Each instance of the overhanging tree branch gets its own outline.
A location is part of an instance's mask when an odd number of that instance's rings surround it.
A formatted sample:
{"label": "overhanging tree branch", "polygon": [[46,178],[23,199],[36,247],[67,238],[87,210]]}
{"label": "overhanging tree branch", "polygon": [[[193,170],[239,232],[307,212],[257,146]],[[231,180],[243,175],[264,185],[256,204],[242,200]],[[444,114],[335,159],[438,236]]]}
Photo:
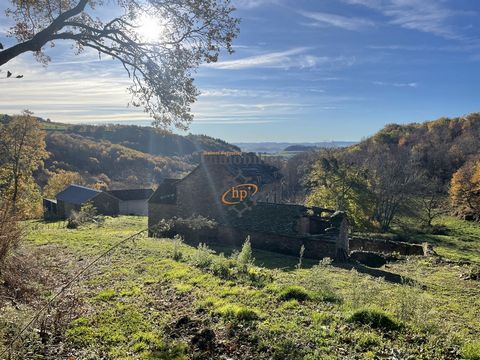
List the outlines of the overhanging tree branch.
{"label": "overhanging tree branch", "polygon": [[58,31],[63,28],[66,20],[74,16],[79,14],[83,11],[89,0],[80,0],[76,6],[69,10],[61,14],[47,27],[38,33],[30,40],[17,44],[2,51],[0,51],[0,66],[5,64],[9,61],[23,53],[31,51],[38,52],[47,43],[52,40],[52,36]]}
{"label": "overhanging tree branch", "polygon": [[[143,106],[145,110],[154,120],[154,124],[164,127],[174,126],[185,129],[192,119],[191,105],[196,99],[198,92],[193,83],[192,72],[203,62],[216,62],[222,49],[233,52],[231,45],[238,32],[239,20],[232,17],[233,8],[230,4],[230,0],[113,0],[114,4],[125,11],[123,15],[118,15],[104,22],[84,10],[88,4],[95,11],[94,6],[106,5],[102,1],[78,0],[75,6],[68,10],[63,9],[65,2],[58,0],[36,0],[32,2],[26,1],[14,2],[17,8],[9,13],[15,17],[16,25],[10,29],[20,43],[0,52],[0,67],[17,56],[27,52],[34,52],[39,60],[46,63],[50,59],[41,51],[47,43],[63,40],[75,42],[78,54],[88,47],[109,56],[121,63],[132,82],[128,90],[132,97],[131,103],[136,106]],[[162,30],[151,39],[144,38],[141,29],[146,15],[158,22]]]}

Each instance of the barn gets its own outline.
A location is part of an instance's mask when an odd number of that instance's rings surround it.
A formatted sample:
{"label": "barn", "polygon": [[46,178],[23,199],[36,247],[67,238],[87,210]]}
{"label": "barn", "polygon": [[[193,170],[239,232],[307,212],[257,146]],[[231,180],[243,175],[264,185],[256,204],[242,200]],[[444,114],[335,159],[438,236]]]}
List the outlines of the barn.
{"label": "barn", "polygon": [[119,212],[119,199],[103,191],[86,187],[80,185],[72,184],[56,195],[56,212],[55,216],[52,215],[53,206],[53,200],[49,200],[48,215],[50,219],[54,217],[59,219],[65,219],[69,217],[73,211],[79,211],[82,205],[88,203],[92,203],[97,210],[98,213],[104,215],[117,215]]}
{"label": "barn", "polygon": [[119,200],[119,214],[128,215],[133,215],[148,216],[148,200],[153,193],[153,189],[128,189],[124,190],[111,190],[106,192]]}

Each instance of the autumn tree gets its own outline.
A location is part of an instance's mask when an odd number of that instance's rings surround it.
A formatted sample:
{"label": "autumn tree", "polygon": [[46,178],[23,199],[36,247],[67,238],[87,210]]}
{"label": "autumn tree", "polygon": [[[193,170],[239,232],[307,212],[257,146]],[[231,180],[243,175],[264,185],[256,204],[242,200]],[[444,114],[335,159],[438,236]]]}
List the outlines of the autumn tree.
{"label": "autumn tree", "polygon": [[372,149],[368,156],[363,160],[369,171],[369,188],[374,198],[373,214],[372,218],[381,231],[385,231],[389,230],[394,219],[407,207],[411,205],[412,199],[419,195],[419,186],[422,174],[412,161],[408,149],[401,147],[385,147],[379,146]]}
{"label": "autumn tree", "polygon": [[328,207],[347,212],[354,226],[358,229],[364,229],[369,227],[369,221],[370,215],[368,211],[371,207],[371,195],[367,186],[367,174],[365,170],[347,162],[339,153],[335,154],[327,149],[319,153],[319,157],[314,163],[307,179],[308,186],[311,190],[306,200],[306,204],[310,206]]}
{"label": "autumn tree", "polygon": [[77,172],[68,171],[62,170],[53,173],[49,176],[47,184],[44,189],[44,196],[48,198],[55,198],[56,194],[57,194],[63,190],[68,186],[72,184],[77,184],[81,185],[84,184],[84,180],[82,176]]}
{"label": "autumn tree", "polygon": [[433,226],[433,221],[441,216],[446,214],[449,209],[447,191],[446,187],[440,179],[436,177],[428,177],[424,174],[417,183],[418,187],[415,196],[411,198],[411,204],[412,212],[418,219],[423,227],[430,230]]}
{"label": "autumn tree", "polygon": [[468,162],[457,171],[453,176],[451,181],[450,194],[451,205],[454,210],[455,214],[469,220],[480,220],[480,160]]}
{"label": "autumn tree", "polygon": [[[99,0],[10,0],[12,5],[6,14],[15,20],[15,24],[9,31],[16,39],[18,43],[2,50],[0,45],[0,66],[4,66],[11,60],[24,53],[31,52],[42,62],[46,64],[51,60],[44,52],[45,47],[58,41],[70,41],[79,53],[89,48],[117,60],[124,68],[131,80],[131,84],[128,89],[132,97],[131,105],[143,107],[153,118],[156,125],[168,126],[172,125],[182,128],[187,127],[193,116],[190,107],[198,94],[192,79],[193,72],[203,62],[215,62],[223,49],[232,53],[232,42],[238,32],[239,20],[231,16],[234,9],[228,0],[115,0],[111,1]],[[12,72],[8,71],[7,76],[11,76]],[[104,14],[112,14],[109,18]]]}
{"label": "autumn tree", "polygon": [[0,124],[0,198],[10,203],[14,211],[21,210],[25,216],[34,215],[31,213],[33,204],[39,204],[40,194],[39,189],[33,178],[33,172],[43,165],[43,160],[47,158],[48,154],[45,149],[45,133],[41,128],[41,124],[33,117],[31,112],[25,111],[20,115],[13,116],[10,121],[4,124]]}

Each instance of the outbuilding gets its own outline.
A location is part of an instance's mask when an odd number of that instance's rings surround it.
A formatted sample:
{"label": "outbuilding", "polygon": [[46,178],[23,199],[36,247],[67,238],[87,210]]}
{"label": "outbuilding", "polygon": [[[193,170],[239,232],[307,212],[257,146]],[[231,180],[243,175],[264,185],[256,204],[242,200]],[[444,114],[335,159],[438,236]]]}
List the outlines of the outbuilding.
{"label": "outbuilding", "polygon": [[119,200],[119,214],[128,215],[133,215],[148,216],[148,200],[153,193],[153,189],[129,189],[125,190],[111,190],[106,192]]}
{"label": "outbuilding", "polygon": [[83,204],[91,203],[96,209],[99,214],[106,215],[119,215],[119,199],[103,191],[86,187],[80,185],[72,184],[56,195],[56,208],[57,218],[62,219],[66,219],[71,215],[73,211],[80,211]]}

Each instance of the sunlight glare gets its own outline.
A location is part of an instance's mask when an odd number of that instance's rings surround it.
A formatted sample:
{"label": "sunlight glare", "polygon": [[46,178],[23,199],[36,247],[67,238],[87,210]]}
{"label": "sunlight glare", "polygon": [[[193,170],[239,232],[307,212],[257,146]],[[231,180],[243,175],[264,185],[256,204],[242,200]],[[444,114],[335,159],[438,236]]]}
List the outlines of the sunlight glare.
{"label": "sunlight glare", "polygon": [[142,40],[150,42],[154,41],[159,40],[165,35],[165,27],[162,23],[160,19],[156,18],[156,17],[145,14],[139,20],[139,26],[136,30],[138,34]]}

